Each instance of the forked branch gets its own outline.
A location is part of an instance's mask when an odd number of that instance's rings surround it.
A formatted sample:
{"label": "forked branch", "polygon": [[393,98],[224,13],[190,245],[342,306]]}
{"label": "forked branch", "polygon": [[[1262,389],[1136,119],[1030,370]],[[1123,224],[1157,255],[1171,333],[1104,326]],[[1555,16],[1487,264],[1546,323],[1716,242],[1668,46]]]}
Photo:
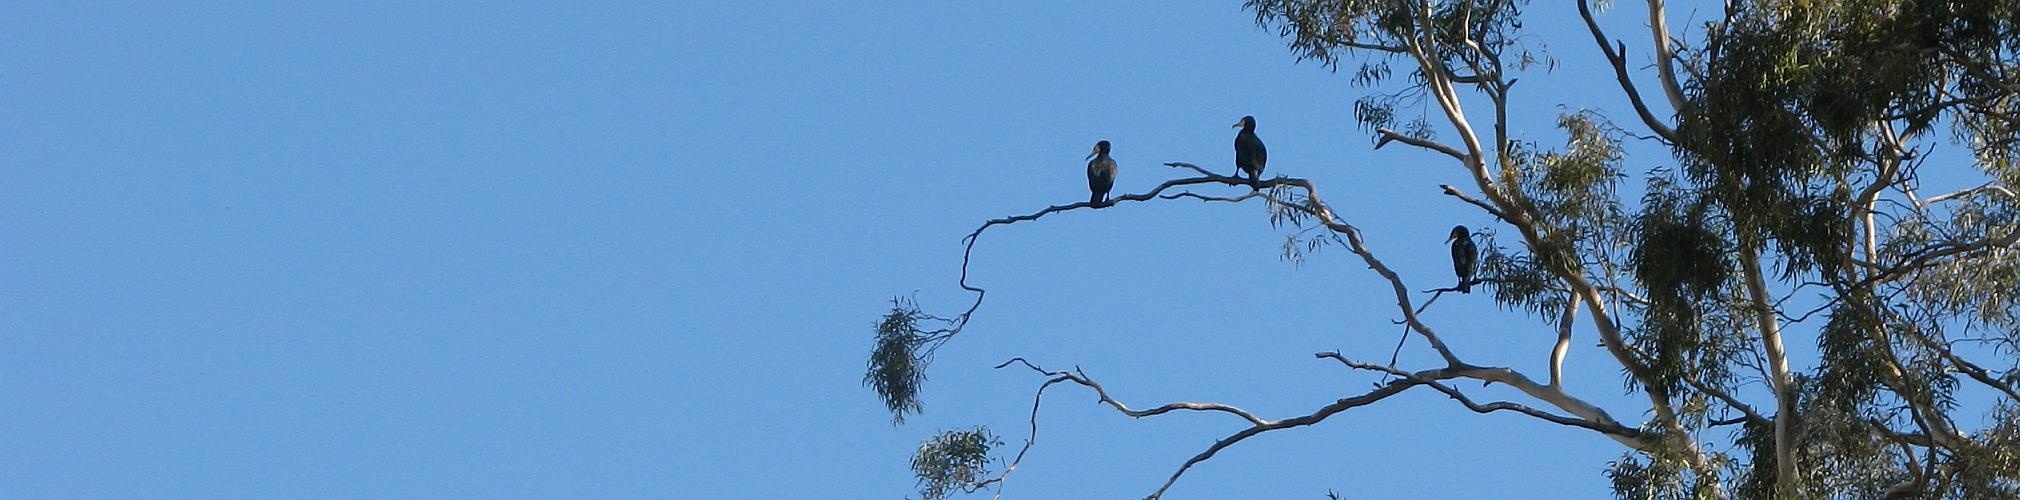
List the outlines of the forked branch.
{"label": "forked branch", "polygon": [[[1614,70],[1615,76],[1641,120],[1658,136],[1666,142],[1672,144],[1676,142],[1676,133],[1668,124],[1654,115],[1646,104],[1629,74],[1624,53],[1625,45],[1615,41],[1609,41],[1597,23],[1590,9],[1588,0],[1579,0],[1577,4],[1581,15],[1596,43]],[[1667,72],[1672,67],[1666,60],[1662,65]],[[1678,105],[1682,102],[1679,94],[1673,98]],[[1651,6],[1659,9],[1659,4]],[[1673,80],[1673,76],[1664,77]]]}

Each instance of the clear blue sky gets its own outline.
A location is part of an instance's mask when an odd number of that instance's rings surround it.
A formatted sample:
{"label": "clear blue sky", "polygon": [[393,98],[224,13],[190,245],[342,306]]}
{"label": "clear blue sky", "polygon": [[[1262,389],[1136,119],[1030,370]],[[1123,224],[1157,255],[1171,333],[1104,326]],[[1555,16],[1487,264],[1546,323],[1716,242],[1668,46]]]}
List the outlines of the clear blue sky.
{"label": "clear blue sky", "polygon": [[[993,229],[976,251],[974,282],[993,291],[970,330],[941,351],[926,391],[926,413],[897,428],[860,380],[874,321],[894,295],[913,295],[935,312],[957,311],[969,298],[955,287],[961,237],[982,220],[1086,198],[1081,158],[1095,140],[1114,140],[1124,193],[1184,174],[1158,164],[1186,160],[1231,173],[1231,122],[1256,114],[1276,172],[1313,179],[1414,289],[1442,286],[1452,278],[1440,239],[1454,223],[1491,228],[1490,219],[1437,193],[1464,178],[1449,160],[1400,147],[1377,152],[1351,121],[1348,78],[1294,58],[1236,2],[1011,2],[1007,4],[738,2],[492,4],[488,2],[206,3],[13,3],[0,23],[0,437],[0,497],[154,496],[896,498],[912,491],[907,460],[919,441],[941,429],[990,424],[1015,447],[1038,376],[988,367],[1016,355],[1059,369],[1078,365],[1132,405],[1209,399],[1284,418],[1367,389],[1376,378],[1312,359],[1317,350],[1385,360],[1398,332],[1385,283],[1337,248],[1298,266],[1282,260],[1262,205],[1139,204]],[[1594,498],[1608,494],[1602,468],[1623,450],[1593,433],[1506,414],[1475,415],[1426,389],[1338,416],[1317,427],[1259,436],[1192,470],[1171,498],[1318,498],[1329,488],[1358,497]],[[1178,415],[1134,421],[1094,404],[1091,393],[1063,386],[1048,399],[1041,440],[1009,485],[1015,498],[1114,498],[1145,495],[1185,459],[1241,425],[1224,415]],[[1551,143],[1559,104],[1629,115],[1568,5],[1539,1],[1528,18],[1563,67],[1522,77],[1516,132]],[[1477,295],[1445,299],[1427,316],[1468,359],[1541,373],[1553,334]],[[1617,371],[1582,328],[1571,360],[1572,388],[1634,423],[1645,404],[1621,394]],[[1639,6],[1623,5],[1605,19],[1647,61]],[[1631,171],[1667,163],[1666,154],[1630,158]],[[1419,342],[1405,366],[1430,366]],[[1470,386],[1481,398],[1511,395]]]}

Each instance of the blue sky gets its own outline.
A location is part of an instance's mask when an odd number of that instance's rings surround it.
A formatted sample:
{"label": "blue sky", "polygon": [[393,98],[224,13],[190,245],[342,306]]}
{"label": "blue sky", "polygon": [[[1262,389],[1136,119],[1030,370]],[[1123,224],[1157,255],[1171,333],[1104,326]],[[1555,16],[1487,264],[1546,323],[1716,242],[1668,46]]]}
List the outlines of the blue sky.
{"label": "blue sky", "polygon": [[[1237,4],[1016,2],[1006,5],[630,2],[599,5],[470,2],[214,3],[27,2],[0,19],[0,277],[0,497],[433,496],[483,497],[900,498],[913,488],[906,462],[919,441],[939,430],[989,424],[1013,447],[1021,441],[1037,374],[989,367],[1018,355],[1052,368],[1081,367],[1129,404],[1219,400],[1277,419],[1368,389],[1377,378],[1311,359],[1320,350],[1384,360],[1398,333],[1385,282],[1335,247],[1300,265],[1282,260],[1263,206],[1164,202],[1071,213],[989,231],[976,251],[973,282],[992,291],[972,326],[938,355],[923,414],[896,428],[860,379],[874,321],[897,295],[949,313],[969,300],[956,286],[962,236],[984,219],[1085,199],[1082,157],[1096,139],[1114,141],[1122,192],[1139,192],[1182,173],[1159,164],[1184,160],[1232,172],[1231,122],[1252,113],[1271,149],[1270,172],[1311,178],[1416,290],[1451,280],[1441,239],[1453,224],[1492,228],[1491,220],[1437,192],[1464,179],[1450,160],[1399,147],[1378,151],[1350,119],[1358,89],[1316,64],[1301,64]],[[1477,415],[1420,390],[1301,430],[1264,434],[1192,470],[1171,498],[1317,498],[1330,488],[1357,497],[1591,498],[1607,494],[1602,468],[1623,450],[1595,434],[1510,415]],[[1223,415],[1177,415],[1132,421],[1063,386],[1047,399],[1040,440],[1008,487],[1019,498],[1115,498],[1147,494],[1182,461],[1241,424]],[[1560,105],[1629,114],[1568,5],[1533,5],[1530,25],[1563,66],[1522,77],[1515,132],[1547,143]],[[1553,334],[1477,295],[1445,298],[1426,316],[1468,360],[1541,372]],[[1569,364],[1573,389],[1631,422],[1643,416],[1583,327]],[[1642,12],[1625,4],[1605,19],[1647,61]],[[1631,156],[1631,172],[1665,164],[1666,154]],[[1414,342],[1404,366],[1430,366]]]}

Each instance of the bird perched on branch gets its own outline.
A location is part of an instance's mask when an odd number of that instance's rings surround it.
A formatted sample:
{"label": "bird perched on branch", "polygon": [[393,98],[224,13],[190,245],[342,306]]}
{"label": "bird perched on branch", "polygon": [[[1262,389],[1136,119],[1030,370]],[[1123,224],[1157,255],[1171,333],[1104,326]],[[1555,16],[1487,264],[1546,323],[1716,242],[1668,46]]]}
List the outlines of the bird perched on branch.
{"label": "bird perched on branch", "polygon": [[1474,280],[1478,262],[1478,250],[1471,237],[1470,232],[1466,226],[1460,225],[1452,229],[1447,241],[1451,243],[1451,253],[1455,272],[1459,280],[1456,290],[1462,293],[1470,293],[1470,288]]}
{"label": "bird perched on branch", "polygon": [[1088,183],[1091,193],[1089,203],[1098,206],[1106,204],[1108,194],[1112,188],[1117,174],[1117,164],[1109,155],[1111,146],[1108,141],[1103,140],[1096,143],[1092,151],[1088,156],[1087,173]]}
{"label": "bird perched on branch", "polygon": [[1256,122],[1253,116],[1245,116],[1233,126],[1242,128],[1234,142],[1236,153],[1236,163],[1240,172],[1247,174],[1252,188],[1259,188],[1259,178],[1266,164],[1267,151],[1260,138],[1255,134]]}

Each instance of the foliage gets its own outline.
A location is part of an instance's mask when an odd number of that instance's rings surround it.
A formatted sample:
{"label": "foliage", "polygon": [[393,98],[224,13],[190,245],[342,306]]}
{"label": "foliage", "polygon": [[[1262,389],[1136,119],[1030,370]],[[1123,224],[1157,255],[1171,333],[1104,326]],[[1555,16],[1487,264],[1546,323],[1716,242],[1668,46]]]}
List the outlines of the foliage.
{"label": "foliage", "polygon": [[[1641,500],[1711,500],[1719,498],[1716,476],[1703,472],[1694,472],[1683,450],[1675,449],[1680,444],[1672,440],[1658,438],[1657,442],[1661,444],[1643,453],[1626,455],[1610,464],[1605,473],[1619,498]],[[1651,430],[1651,436],[1661,436],[1659,432]]]}
{"label": "foliage", "polygon": [[927,500],[943,499],[958,491],[965,491],[988,474],[989,452],[993,447],[1001,445],[1001,441],[985,428],[978,427],[973,429],[945,431],[922,443],[912,459],[911,465],[918,482],[920,496]]}
{"label": "foliage", "polygon": [[913,304],[894,298],[892,308],[875,326],[875,339],[863,383],[874,390],[892,414],[894,424],[902,424],[907,413],[915,414],[924,409],[918,392],[925,381],[924,359],[915,354],[928,337],[919,330],[919,322],[929,318]]}

